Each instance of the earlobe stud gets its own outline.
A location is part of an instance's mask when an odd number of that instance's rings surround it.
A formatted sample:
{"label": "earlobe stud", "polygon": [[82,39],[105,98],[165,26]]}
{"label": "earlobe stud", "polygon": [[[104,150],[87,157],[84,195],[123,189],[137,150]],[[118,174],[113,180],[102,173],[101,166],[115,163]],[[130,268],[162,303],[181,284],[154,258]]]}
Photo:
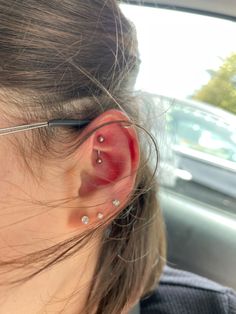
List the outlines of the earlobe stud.
{"label": "earlobe stud", "polygon": [[99,212],[97,215],[97,218],[101,220],[102,218],[103,220],[104,215],[103,214]]}
{"label": "earlobe stud", "polygon": [[120,201],[116,199],[117,200],[113,200],[112,203],[115,207],[119,207],[120,203]]}
{"label": "earlobe stud", "polygon": [[89,217],[87,216],[83,216],[81,219],[82,223],[86,225],[89,223]]}

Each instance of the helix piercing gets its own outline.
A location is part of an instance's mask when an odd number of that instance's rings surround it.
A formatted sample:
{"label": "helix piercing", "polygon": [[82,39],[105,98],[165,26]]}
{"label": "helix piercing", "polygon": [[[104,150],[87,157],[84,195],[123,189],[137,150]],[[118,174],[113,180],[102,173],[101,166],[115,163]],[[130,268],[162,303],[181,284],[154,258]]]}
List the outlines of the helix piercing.
{"label": "helix piercing", "polygon": [[100,137],[99,135],[97,139],[98,141],[98,142],[102,143],[106,140],[105,139],[101,134]]}
{"label": "helix piercing", "polygon": [[119,207],[120,203],[120,201],[118,200],[113,200],[112,202],[115,207]]}
{"label": "helix piercing", "polygon": [[89,223],[89,217],[87,216],[83,216],[81,219],[82,223],[86,225]]}
{"label": "helix piercing", "polygon": [[98,149],[97,154],[98,156],[96,161],[99,165],[100,164],[103,162],[101,158],[100,157],[100,152]]}

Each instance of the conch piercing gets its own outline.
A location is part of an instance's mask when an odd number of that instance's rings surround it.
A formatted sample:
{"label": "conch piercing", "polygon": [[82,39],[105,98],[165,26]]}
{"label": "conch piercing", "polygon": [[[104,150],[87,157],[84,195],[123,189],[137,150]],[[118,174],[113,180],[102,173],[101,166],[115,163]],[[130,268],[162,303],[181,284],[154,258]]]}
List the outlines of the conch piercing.
{"label": "conch piercing", "polygon": [[83,216],[81,219],[82,223],[86,225],[89,223],[89,217],[87,216]]}
{"label": "conch piercing", "polygon": [[113,200],[112,203],[115,207],[119,207],[120,203],[120,201],[116,199],[117,200]]}

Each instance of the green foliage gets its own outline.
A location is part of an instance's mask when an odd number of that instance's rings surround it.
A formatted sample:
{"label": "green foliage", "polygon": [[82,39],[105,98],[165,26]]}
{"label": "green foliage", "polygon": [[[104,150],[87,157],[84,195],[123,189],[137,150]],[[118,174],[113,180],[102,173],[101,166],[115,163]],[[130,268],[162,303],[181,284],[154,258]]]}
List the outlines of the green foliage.
{"label": "green foliage", "polygon": [[210,72],[212,76],[208,83],[201,88],[193,97],[193,99],[206,102],[236,114],[236,52],[227,58],[219,69],[219,70]]}

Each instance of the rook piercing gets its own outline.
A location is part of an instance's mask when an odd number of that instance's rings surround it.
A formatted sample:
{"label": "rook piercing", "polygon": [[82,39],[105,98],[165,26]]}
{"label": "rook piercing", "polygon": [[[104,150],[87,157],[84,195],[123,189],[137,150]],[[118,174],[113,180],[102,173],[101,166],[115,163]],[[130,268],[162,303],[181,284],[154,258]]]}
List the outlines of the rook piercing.
{"label": "rook piercing", "polygon": [[100,136],[98,136],[97,140],[99,141],[97,142],[103,143],[105,139],[101,134]]}
{"label": "rook piercing", "polygon": [[115,207],[119,207],[120,203],[120,201],[118,200],[113,200],[112,202]]}
{"label": "rook piercing", "polygon": [[83,216],[81,219],[82,223],[84,224],[88,224],[89,222],[89,217],[87,216]]}
{"label": "rook piercing", "polygon": [[103,162],[101,158],[100,157],[100,151],[98,151],[97,154],[98,156],[96,161],[99,165],[100,164]]}

